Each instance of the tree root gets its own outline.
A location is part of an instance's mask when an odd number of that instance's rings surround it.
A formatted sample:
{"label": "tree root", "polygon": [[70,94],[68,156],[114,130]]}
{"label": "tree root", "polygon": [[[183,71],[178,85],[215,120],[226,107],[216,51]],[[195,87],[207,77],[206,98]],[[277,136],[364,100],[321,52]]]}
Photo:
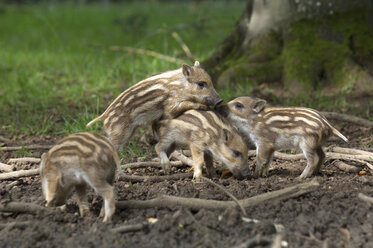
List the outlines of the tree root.
{"label": "tree root", "polygon": [[134,182],[144,182],[148,181],[153,182],[158,182],[168,180],[178,180],[187,178],[191,178],[193,177],[193,173],[180,173],[168,175],[160,176],[143,176],[131,175],[127,175],[123,173],[122,172],[119,176],[119,180],[129,181]]}
{"label": "tree root", "polygon": [[[134,169],[150,167],[161,168],[161,166],[160,162],[146,161],[142,162],[128,163],[120,166],[123,168],[127,168]],[[185,164],[180,161],[170,161],[171,165],[172,166],[176,167],[180,167],[185,166],[183,165]]]}
{"label": "tree root", "polygon": [[183,164],[193,167],[193,160],[189,158],[177,151],[174,151],[171,155],[171,157],[175,158],[177,160],[181,161]]}
{"label": "tree root", "polygon": [[371,204],[373,204],[373,197],[368,196],[362,193],[359,193],[358,196],[358,198],[362,200]]}
{"label": "tree root", "polygon": [[371,128],[373,127],[373,122],[362,118],[350,115],[332,112],[321,112],[321,114],[325,116],[328,119],[333,119],[348,122],[355,124],[359,126],[363,126]]}
{"label": "tree root", "polygon": [[13,170],[13,166],[6,164],[0,162],[0,171],[9,172],[11,172]]}
{"label": "tree root", "polygon": [[268,245],[273,243],[273,239],[270,237],[265,236],[263,237],[259,235],[256,236],[238,245],[232,247],[235,248],[248,248],[260,246],[268,246]]}
{"label": "tree root", "polygon": [[22,146],[8,147],[0,147],[0,151],[15,151],[23,149],[34,150],[46,150],[51,148],[53,146],[49,145],[30,145],[26,146]]}
{"label": "tree root", "polygon": [[237,205],[240,209],[244,217],[247,217],[247,213],[243,206],[242,205],[236,197],[225,189],[224,187],[220,185],[205,177],[201,177],[203,180],[207,182],[220,189],[225,193],[231,198],[233,199],[233,200]]}
{"label": "tree root", "polygon": [[[141,201],[134,200],[120,201],[116,203],[117,209],[136,208],[159,208],[182,207],[191,208],[189,209],[198,210],[203,208],[205,209],[216,210],[221,209],[232,208],[237,204],[233,201],[223,201],[211,200],[192,198],[187,198],[172,196],[165,195],[160,197],[149,200]],[[318,188],[319,184],[315,178],[311,181],[299,184],[283,189],[266,193],[249,198],[239,200],[240,204],[245,208],[252,207],[260,204],[266,201],[271,200],[273,201],[278,200],[282,200],[300,196],[301,195],[308,193]]]}
{"label": "tree root", "polygon": [[12,158],[8,160],[8,163],[26,162],[33,163],[40,163],[41,159],[40,158],[28,157],[24,157],[20,158]]}
{"label": "tree root", "polygon": [[332,164],[338,168],[339,169],[343,171],[351,173],[355,173],[359,172],[360,169],[358,167],[347,164],[341,161],[335,160]]}
{"label": "tree root", "polygon": [[25,221],[21,222],[11,222],[3,224],[0,224],[0,230],[4,229],[5,228],[10,228],[8,229],[15,228],[22,228],[26,227],[30,225],[31,221]]}
{"label": "tree root", "polygon": [[122,233],[133,232],[140,231],[146,229],[149,225],[150,224],[146,222],[144,223],[129,225],[125,225],[121,226],[111,229],[112,232],[117,233]]}
{"label": "tree root", "polygon": [[[138,208],[144,209],[145,208],[161,208],[184,207],[196,210],[203,209],[207,209],[214,210],[230,208],[234,207],[237,204],[233,201],[223,201],[178,197],[165,195],[151,200],[140,201],[138,200],[129,200],[116,202],[117,209]],[[240,204],[245,208],[256,206],[268,200],[275,201],[297,197],[303,195],[312,191],[319,187],[319,183],[314,179],[308,182],[302,183],[279,190],[266,193],[245,199],[239,200]],[[35,214],[41,211],[55,211],[57,208],[47,208],[33,203],[13,202],[7,203],[0,203],[0,212],[23,212]]]}
{"label": "tree root", "polygon": [[32,169],[28,170],[23,170],[11,172],[5,173],[1,173],[0,176],[0,180],[5,180],[17,178],[22,177],[32,176],[39,175],[40,171],[39,169]]}

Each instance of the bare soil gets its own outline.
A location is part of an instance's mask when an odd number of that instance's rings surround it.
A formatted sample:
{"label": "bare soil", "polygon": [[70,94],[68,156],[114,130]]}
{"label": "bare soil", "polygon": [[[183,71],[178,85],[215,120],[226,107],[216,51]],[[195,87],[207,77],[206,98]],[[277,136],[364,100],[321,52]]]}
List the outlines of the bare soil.
{"label": "bare soil", "polygon": [[[51,213],[26,214],[22,213],[0,213],[0,224],[14,222],[31,221],[26,227],[9,226],[0,230],[0,247],[156,247],[235,247],[253,238],[262,239],[262,242],[252,243],[250,247],[271,247],[270,241],[274,238],[280,224],[284,229],[282,239],[288,243],[288,247],[373,247],[373,207],[357,197],[360,192],[373,197],[373,173],[362,165],[354,164],[366,173],[362,175],[342,171],[335,167],[330,161],[326,161],[320,174],[315,176],[320,183],[319,189],[299,197],[275,202],[266,202],[258,206],[247,209],[249,217],[260,221],[255,223],[244,221],[238,208],[217,211],[205,210],[193,211],[181,208],[149,209],[129,209],[117,210],[111,223],[103,224],[102,219],[98,218],[102,200],[92,192],[89,192],[90,214],[80,218],[74,196],[69,199],[66,211],[55,211]],[[221,200],[231,200],[224,192],[207,183],[195,183],[191,178],[158,182],[147,182],[133,183],[121,180],[115,182],[116,200],[136,199],[141,200],[151,199],[165,194],[186,197]],[[237,180],[233,178],[213,179],[239,199],[245,198],[291,186],[300,182],[297,178],[305,167],[305,160],[294,162],[275,160],[272,164],[268,178]],[[0,202],[16,201],[29,202],[43,205],[43,201],[39,176],[0,181]],[[334,138],[327,144],[371,150],[373,145],[373,130],[344,123],[335,126],[350,139],[349,144]],[[52,144],[60,137],[52,136],[35,136],[31,137],[17,137],[7,142],[0,141],[3,145]],[[151,217],[159,220],[144,230],[126,233],[112,233],[110,229],[127,224],[139,224]],[[137,175],[163,175],[158,168],[128,169],[124,168],[123,173]],[[0,162],[7,163],[9,158],[26,156],[19,152],[0,152]],[[15,165],[15,170],[37,168],[39,164],[22,163]],[[42,150],[31,151],[27,156],[40,157]],[[174,168],[173,173],[186,172],[189,167]],[[135,157],[124,158],[124,162],[135,161]],[[253,165],[255,160],[251,159],[248,164]],[[140,142],[141,146],[146,149],[147,145]],[[150,154],[147,159],[156,155]]]}

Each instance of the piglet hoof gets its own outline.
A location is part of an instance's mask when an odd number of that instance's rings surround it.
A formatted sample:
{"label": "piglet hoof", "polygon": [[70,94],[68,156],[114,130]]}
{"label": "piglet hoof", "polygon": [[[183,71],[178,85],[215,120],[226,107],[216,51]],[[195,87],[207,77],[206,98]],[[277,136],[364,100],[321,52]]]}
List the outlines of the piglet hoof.
{"label": "piglet hoof", "polygon": [[62,205],[56,208],[59,209],[61,211],[66,211],[66,204]]}
{"label": "piglet hoof", "polygon": [[89,207],[86,205],[80,205],[79,208],[79,212],[81,217],[87,216],[86,215],[88,212],[89,214]]}
{"label": "piglet hoof", "polygon": [[101,218],[105,216],[105,210],[104,206],[102,206],[100,212],[99,217]]}
{"label": "piglet hoof", "polygon": [[171,170],[171,165],[169,161],[168,163],[162,164],[162,168],[165,174],[170,174]]}
{"label": "piglet hoof", "polygon": [[111,217],[105,216],[103,220],[103,223],[107,223],[111,222]]}

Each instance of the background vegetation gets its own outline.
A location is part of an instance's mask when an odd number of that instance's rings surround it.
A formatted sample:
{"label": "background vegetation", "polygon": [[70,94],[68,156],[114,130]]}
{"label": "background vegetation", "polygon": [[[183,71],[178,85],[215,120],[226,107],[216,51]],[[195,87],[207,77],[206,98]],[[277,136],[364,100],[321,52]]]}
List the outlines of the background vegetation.
{"label": "background vegetation", "polygon": [[[153,74],[180,67],[180,65],[152,57],[120,51],[113,51],[107,48],[114,45],[125,46],[150,50],[188,61],[179,45],[170,33],[177,32],[182,38],[197,58],[202,61],[211,55],[219,44],[233,28],[240,16],[245,5],[245,1],[201,1],[183,2],[133,1],[126,3],[112,3],[104,6],[100,3],[88,4],[57,3],[27,4],[16,5],[0,3],[0,133],[7,136],[15,134],[62,134],[86,130],[85,125],[89,120],[102,113],[113,99],[121,92],[136,82]],[[343,110],[348,105],[344,95],[330,98],[316,94],[308,100],[289,98],[283,103],[293,105],[302,105],[317,108],[337,107]],[[238,95],[253,93],[251,84],[233,88],[222,87],[218,90],[221,96],[226,100]],[[91,129],[97,129],[100,124]]]}

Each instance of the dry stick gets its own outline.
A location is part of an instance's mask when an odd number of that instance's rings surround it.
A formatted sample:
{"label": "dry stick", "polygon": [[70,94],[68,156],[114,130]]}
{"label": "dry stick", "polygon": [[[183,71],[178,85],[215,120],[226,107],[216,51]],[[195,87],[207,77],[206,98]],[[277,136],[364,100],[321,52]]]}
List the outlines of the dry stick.
{"label": "dry stick", "polygon": [[[147,161],[141,162],[128,163],[120,166],[123,168],[129,168],[134,169],[141,168],[152,167],[161,168],[161,166],[160,162]],[[176,167],[180,167],[185,165],[180,161],[170,161],[171,165]]]}
{"label": "dry stick", "polygon": [[171,154],[171,158],[172,157],[178,160],[179,160],[183,163],[192,167],[193,167],[193,160],[189,158],[177,151],[175,151]]}
{"label": "dry stick", "polygon": [[193,55],[188,47],[182,39],[178,34],[179,33],[173,32],[172,34],[173,38],[177,41],[185,53],[187,57],[193,61],[197,60],[195,59],[197,58]]}
{"label": "dry stick", "polygon": [[150,56],[177,64],[181,65],[182,64],[187,63],[183,60],[179,59],[162,54],[152,51],[141,49],[124,46],[111,46],[107,49],[114,51],[124,51],[137,54],[141,54]]}
{"label": "dry stick", "polygon": [[140,223],[142,224],[125,225],[114,228],[111,229],[112,232],[117,233],[122,233],[131,232],[140,231],[146,228],[149,224],[147,223]]}
{"label": "dry stick", "polygon": [[29,226],[31,222],[32,221],[25,221],[21,222],[11,222],[3,224],[0,224],[0,230],[1,230],[8,227],[11,228],[15,227],[19,228],[23,228]]}
{"label": "dry stick", "polygon": [[339,147],[333,147],[331,148],[332,152],[348,154],[359,155],[366,155],[372,157],[373,160],[373,153],[371,152],[366,151],[362,150],[349,148]]}
{"label": "dry stick", "polygon": [[338,168],[339,169],[346,172],[357,173],[360,169],[358,167],[347,164],[341,161],[337,161],[337,160],[332,163],[332,164]]}
{"label": "dry stick", "polygon": [[6,164],[0,162],[0,171],[9,172],[11,172],[13,168],[13,166]]}
{"label": "dry stick", "polygon": [[202,176],[201,178],[205,181],[220,189],[230,197],[234,200],[233,201],[237,204],[241,211],[244,217],[247,217],[247,213],[245,209],[244,209],[242,205],[234,195],[229,192],[222,186],[205,177]]}
{"label": "dry stick", "polygon": [[158,182],[168,180],[176,180],[188,178],[192,178],[193,177],[193,173],[179,173],[170,175],[158,176],[144,176],[128,175],[121,173],[119,176],[119,180],[122,180],[134,182],[144,182],[148,181],[153,182]]}
{"label": "dry stick", "polygon": [[36,150],[41,149],[41,150],[45,149],[49,149],[53,146],[49,145],[29,145],[27,146],[23,146],[7,147],[0,147],[0,151],[14,151],[24,149],[32,150]]}
{"label": "dry stick", "polygon": [[370,197],[362,193],[359,193],[358,195],[358,199],[359,198],[364,201],[369,203],[373,204],[373,197]]}
{"label": "dry stick", "polygon": [[39,175],[40,171],[39,169],[31,169],[29,170],[23,170],[11,172],[5,173],[1,173],[0,176],[0,180],[14,179],[15,178],[31,176]]}
{"label": "dry stick", "polygon": [[322,115],[329,119],[335,119],[343,121],[352,123],[357,125],[369,127],[373,127],[373,122],[362,118],[350,115],[332,112],[321,112]]}
{"label": "dry stick", "polygon": [[267,236],[262,237],[259,235],[256,236],[238,245],[232,247],[235,248],[248,248],[260,246],[266,246],[272,243],[273,241],[271,237],[265,237]]}
{"label": "dry stick", "polygon": [[30,157],[23,157],[21,158],[12,158],[8,160],[8,163],[25,162],[34,163],[39,163],[41,159],[40,158]]}
{"label": "dry stick", "polygon": [[[231,208],[237,204],[233,201],[225,201],[211,200],[191,198],[182,198],[184,197],[169,196],[165,195],[160,197],[149,200],[141,201],[134,200],[120,201],[116,203],[117,209],[134,208],[161,208],[180,207],[184,207],[189,208],[194,210],[198,210],[203,208],[213,210]],[[317,188],[318,188],[319,184],[316,179],[312,179],[314,180],[308,182],[302,183],[279,190],[266,193],[252,197],[240,200],[239,201],[244,208],[252,207],[262,203],[269,200],[280,200],[287,199],[299,196],[310,192]]]}

